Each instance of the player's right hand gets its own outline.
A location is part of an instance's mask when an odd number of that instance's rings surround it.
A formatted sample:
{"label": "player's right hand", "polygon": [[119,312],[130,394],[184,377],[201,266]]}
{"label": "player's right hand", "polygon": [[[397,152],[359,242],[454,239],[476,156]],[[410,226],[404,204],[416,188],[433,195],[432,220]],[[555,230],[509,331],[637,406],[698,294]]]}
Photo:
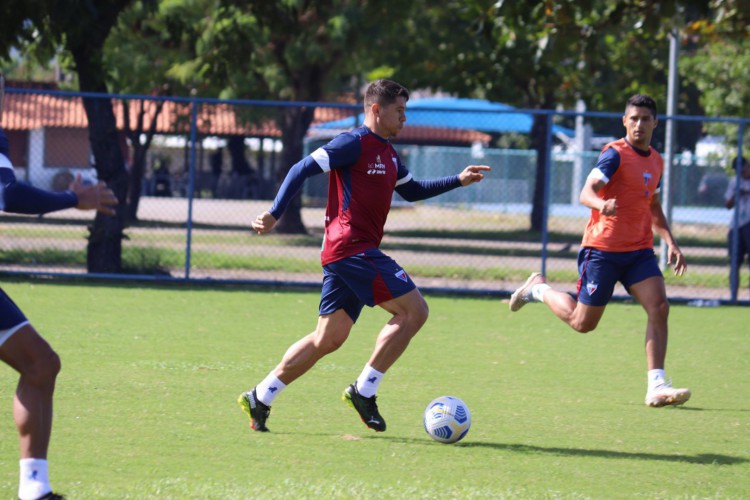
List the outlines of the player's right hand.
{"label": "player's right hand", "polygon": [[607,216],[611,216],[615,215],[617,211],[617,207],[616,198],[606,199],[600,211],[601,214]]}
{"label": "player's right hand", "polygon": [[115,211],[114,206],[118,205],[118,200],[111,189],[108,188],[105,183],[100,181],[96,184],[84,184],[81,175],[78,173],[68,189],[77,195],[78,201],[76,208],[83,210],[95,210],[106,215],[114,215]]}
{"label": "player's right hand", "polygon": [[256,217],[256,218],[252,223],[252,228],[260,235],[269,232],[274,226],[276,222],[275,217],[268,212],[264,212]]}

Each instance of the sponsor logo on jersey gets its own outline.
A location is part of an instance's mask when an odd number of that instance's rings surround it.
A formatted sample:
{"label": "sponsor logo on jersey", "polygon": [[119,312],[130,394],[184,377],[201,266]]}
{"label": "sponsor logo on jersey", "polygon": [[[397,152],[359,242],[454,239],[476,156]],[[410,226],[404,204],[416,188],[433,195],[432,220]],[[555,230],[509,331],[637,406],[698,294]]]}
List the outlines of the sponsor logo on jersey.
{"label": "sponsor logo on jersey", "polygon": [[598,283],[594,282],[588,282],[586,286],[589,295],[593,295],[596,291],[598,287]]}
{"label": "sponsor logo on jersey", "polygon": [[404,282],[408,282],[408,277],[404,270],[400,270],[393,275]]}
{"label": "sponsor logo on jersey", "polygon": [[367,173],[369,175],[386,175],[386,165],[382,161],[380,155],[376,155],[376,163],[369,163]]}

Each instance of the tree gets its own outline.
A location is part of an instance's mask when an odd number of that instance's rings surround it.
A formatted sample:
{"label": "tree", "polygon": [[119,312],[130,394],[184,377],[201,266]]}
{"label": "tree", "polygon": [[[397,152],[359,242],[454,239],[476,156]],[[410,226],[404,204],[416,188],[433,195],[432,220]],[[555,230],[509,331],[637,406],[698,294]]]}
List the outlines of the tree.
{"label": "tree", "polygon": [[[59,47],[65,47],[77,74],[80,90],[86,92],[107,94],[107,88],[105,80],[106,70],[103,63],[102,48],[120,13],[133,0],[102,0],[95,2],[83,0],[57,0],[44,2],[35,0],[9,0],[4,8],[5,12],[12,13],[4,22],[8,31],[3,37],[3,48],[9,50],[11,46],[24,42],[41,56],[38,60],[48,61]],[[87,255],[87,267],[89,272],[116,273],[121,271],[121,245],[123,236],[124,204],[127,188],[127,176],[117,134],[115,117],[111,101],[91,96],[82,98],[88,121],[89,137],[98,177],[109,185],[121,203],[115,216],[106,216],[97,212],[88,238]]]}
{"label": "tree", "polygon": [[[388,54],[395,73],[408,75],[410,85],[437,88],[462,95],[504,102],[526,109],[551,110],[558,106],[572,108],[578,98],[586,101],[592,109],[621,109],[627,95],[638,92],[665,95],[668,45],[665,38],[674,21],[678,6],[676,1],[631,0],[622,2],[568,0],[532,2],[498,2],[487,0],[461,0],[436,5],[426,4],[418,12],[422,19],[413,21],[403,37],[415,43]],[[537,165],[530,227],[537,231],[542,228],[543,190],[547,175],[546,140],[549,123],[545,114],[535,114],[531,135],[532,146],[537,152]],[[702,11],[707,1],[694,2],[696,11]],[[433,26],[432,33],[423,35],[422,26]]]}
{"label": "tree", "polygon": [[[729,2],[715,1],[712,18],[698,20],[689,25],[687,35],[690,41],[690,49],[683,54],[682,60],[685,75],[699,91],[699,99],[707,114],[714,116],[737,117],[750,117],[750,32],[747,28],[750,18],[750,14],[747,9],[738,8],[740,2]],[[737,126],[724,123],[707,123],[705,132],[726,137],[729,144],[736,147],[738,137]],[[750,147],[750,130],[746,127],[743,142],[743,149]]]}
{"label": "tree", "polygon": [[[191,88],[180,85],[179,81],[170,75],[170,70],[178,64],[195,57],[194,44],[199,36],[197,23],[210,9],[211,2],[161,2],[157,7],[152,1],[136,1],[122,12],[103,49],[108,84],[113,92],[131,94],[149,94],[162,97],[176,94],[189,95]],[[157,122],[165,104],[165,100],[122,99],[121,105],[124,121],[124,130],[132,148],[126,211],[127,222],[136,221],[149,148],[156,133]]]}
{"label": "tree", "polygon": [[[383,19],[400,19],[411,7],[394,0],[376,2],[345,0],[327,0],[322,2],[226,0],[202,21],[202,34],[196,44],[197,57],[175,69],[174,74],[181,75],[183,83],[193,79],[215,88],[220,81],[223,85],[222,96],[297,101],[312,103],[320,102],[333,90],[338,92],[349,87],[363,68],[367,45],[389,35],[395,37],[398,28],[397,23],[383,25]],[[279,181],[286,175],[287,169],[302,157],[304,138],[314,117],[314,105],[281,107],[275,115],[282,137],[283,148]],[[296,233],[305,231],[300,212],[301,201],[298,195],[275,227],[278,232]]]}

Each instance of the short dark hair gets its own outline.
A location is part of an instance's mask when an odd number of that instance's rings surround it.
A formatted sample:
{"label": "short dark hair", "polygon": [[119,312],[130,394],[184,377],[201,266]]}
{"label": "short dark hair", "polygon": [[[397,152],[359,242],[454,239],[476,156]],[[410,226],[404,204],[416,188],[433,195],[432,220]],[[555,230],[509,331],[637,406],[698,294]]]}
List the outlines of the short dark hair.
{"label": "short dark hair", "polygon": [[394,103],[398,97],[403,97],[408,101],[409,97],[409,93],[407,89],[399,83],[385,79],[380,79],[371,83],[366,89],[364,99],[364,104],[365,108],[369,108],[372,104],[377,103],[384,106]]}
{"label": "short dark hair", "polygon": [[744,156],[740,157],[734,157],[731,164],[733,169],[736,170],[743,167],[748,163],[746,158]]}
{"label": "short dark hair", "polygon": [[629,98],[626,104],[625,113],[627,113],[628,108],[633,106],[638,107],[644,107],[649,109],[654,117],[657,117],[657,112],[656,103],[654,99],[649,96],[645,94],[635,94]]}

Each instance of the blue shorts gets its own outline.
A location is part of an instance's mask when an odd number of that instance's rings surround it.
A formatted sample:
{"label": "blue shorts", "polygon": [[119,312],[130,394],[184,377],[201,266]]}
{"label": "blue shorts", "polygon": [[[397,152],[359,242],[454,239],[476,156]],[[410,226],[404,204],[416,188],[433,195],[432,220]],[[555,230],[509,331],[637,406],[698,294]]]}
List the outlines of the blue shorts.
{"label": "blue shorts", "polygon": [[0,331],[7,330],[27,321],[27,319],[23,313],[7,294],[0,288]]}
{"label": "blue shorts", "polygon": [[371,307],[406,294],[417,287],[403,269],[392,259],[376,248],[365,250],[367,251],[322,266],[324,274],[319,312],[320,316],[330,314],[339,309],[343,309],[355,323],[364,305]]}
{"label": "blue shorts", "polygon": [[17,331],[28,322],[25,316],[22,312],[2,289],[0,289],[0,346]]}
{"label": "blue shorts", "polygon": [[617,281],[621,282],[628,292],[631,286],[653,276],[663,276],[652,248],[628,252],[608,252],[588,247],[582,247],[578,254],[578,263],[579,275],[577,300],[584,304],[592,306],[605,306],[611,298]]}

